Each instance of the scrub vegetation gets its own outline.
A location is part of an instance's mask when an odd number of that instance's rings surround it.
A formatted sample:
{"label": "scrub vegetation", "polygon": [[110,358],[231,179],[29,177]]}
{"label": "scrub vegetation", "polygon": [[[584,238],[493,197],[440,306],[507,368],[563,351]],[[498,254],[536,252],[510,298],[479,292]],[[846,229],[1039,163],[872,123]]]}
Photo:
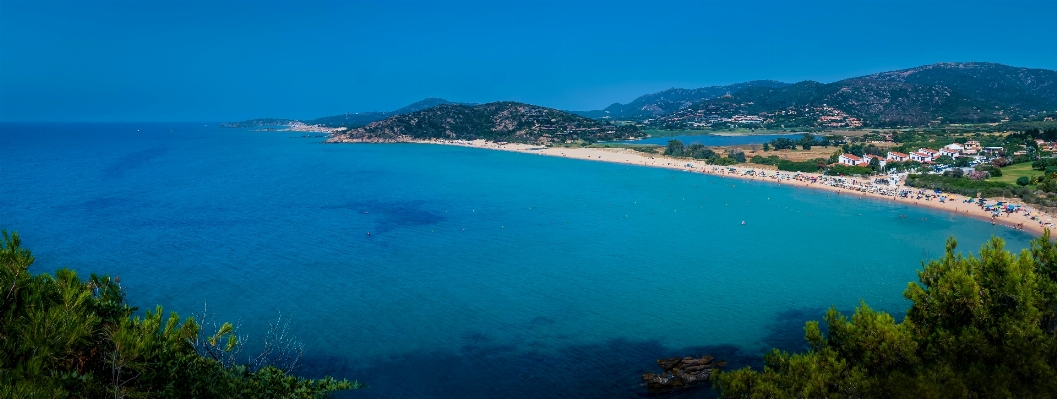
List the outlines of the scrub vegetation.
{"label": "scrub vegetation", "polygon": [[53,274],[32,274],[28,270],[34,259],[29,250],[21,247],[19,235],[4,232],[0,250],[0,398],[191,398],[320,398],[334,391],[361,388],[361,383],[329,378],[313,380],[288,375],[298,360],[290,357],[290,344],[282,340],[265,342],[265,350],[242,365],[236,362],[241,347],[234,326],[226,322],[214,330],[202,331],[208,324],[191,317],[182,320],[175,312],[164,315],[161,305],[141,316],[134,316],[138,309],[125,302],[125,295],[116,279],[93,274],[85,281],[70,269],[59,270]]}
{"label": "scrub vegetation", "polygon": [[903,321],[898,322],[888,313],[876,311],[862,303],[850,318],[831,308],[825,315],[823,328],[818,321],[807,322],[804,329],[810,351],[793,354],[774,350],[765,356],[764,370],[741,369],[719,373],[715,388],[726,398],[1047,398],[1057,395],[1057,277],[1057,249],[1048,232],[1032,242],[1030,248],[1015,254],[1005,249],[1003,239],[993,238],[983,246],[977,256],[956,254],[957,242],[952,238],[948,240],[944,257],[929,262],[918,272],[919,282],[909,284],[903,295],[912,302]]}

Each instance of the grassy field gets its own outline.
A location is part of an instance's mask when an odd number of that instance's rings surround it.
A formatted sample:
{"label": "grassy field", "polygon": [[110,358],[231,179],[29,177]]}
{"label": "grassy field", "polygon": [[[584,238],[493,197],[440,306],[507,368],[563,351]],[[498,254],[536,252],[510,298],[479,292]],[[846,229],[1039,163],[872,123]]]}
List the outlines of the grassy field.
{"label": "grassy field", "polygon": [[1023,176],[1032,177],[1042,175],[1044,172],[1031,169],[1031,163],[1021,163],[1001,168],[1003,176],[987,179],[990,181],[1004,182],[1014,184],[1019,177]]}

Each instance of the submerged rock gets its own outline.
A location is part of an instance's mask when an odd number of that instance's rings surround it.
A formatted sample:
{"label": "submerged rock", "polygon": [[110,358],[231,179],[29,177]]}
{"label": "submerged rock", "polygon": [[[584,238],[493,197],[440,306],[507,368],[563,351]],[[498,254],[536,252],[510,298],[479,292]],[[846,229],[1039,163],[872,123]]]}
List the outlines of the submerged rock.
{"label": "submerged rock", "polygon": [[663,359],[656,361],[665,372],[659,374],[647,373],[642,375],[643,384],[652,393],[663,393],[693,387],[708,382],[714,369],[725,365],[724,361],[715,361],[712,356],[705,355],[699,358],[688,357]]}

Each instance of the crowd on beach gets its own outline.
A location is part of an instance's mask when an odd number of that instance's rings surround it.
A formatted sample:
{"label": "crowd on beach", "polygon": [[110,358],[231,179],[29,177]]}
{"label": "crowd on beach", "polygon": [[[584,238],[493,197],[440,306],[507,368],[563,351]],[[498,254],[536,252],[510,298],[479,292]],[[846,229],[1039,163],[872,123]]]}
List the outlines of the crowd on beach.
{"label": "crowd on beach", "polygon": [[[902,185],[905,174],[884,175],[868,180],[856,177],[840,176],[831,176],[798,172],[789,172],[727,166],[721,167],[704,168],[703,173],[746,178],[759,178],[771,180],[779,183],[786,182],[796,182],[809,186],[817,185],[830,189],[836,189],[838,194],[845,192],[912,201],[920,204],[920,201],[932,202],[938,204],[948,204],[957,201],[954,194],[917,189]],[[988,201],[982,198],[965,197],[960,203],[976,205],[990,217],[991,225],[998,225],[998,218],[1019,216],[1022,221],[1004,223],[1017,230],[1024,230],[1026,223],[1036,224],[1041,228],[1052,229],[1057,226],[1050,220],[1044,221],[1041,214],[1026,206],[999,201]],[[968,215],[971,210],[954,208],[954,212]],[[975,216],[980,216],[980,212],[975,212]]]}

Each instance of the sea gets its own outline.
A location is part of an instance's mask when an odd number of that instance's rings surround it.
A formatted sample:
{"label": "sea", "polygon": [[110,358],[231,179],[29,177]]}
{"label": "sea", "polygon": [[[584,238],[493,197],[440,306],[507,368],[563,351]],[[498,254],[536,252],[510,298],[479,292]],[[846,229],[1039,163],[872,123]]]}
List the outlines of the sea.
{"label": "sea", "polygon": [[[761,356],[772,348],[804,351],[803,324],[821,318],[828,307],[849,312],[862,302],[902,318],[910,302],[901,295],[926,260],[943,255],[945,239],[956,236],[959,252],[975,252],[992,236],[1003,238],[1010,249],[1027,248],[1031,237],[1022,232],[932,210],[829,192],[680,171],[462,147],[420,144],[325,144],[302,133],[220,128],[215,123],[35,124],[0,124],[0,228],[18,232],[37,260],[31,270],[40,274],[64,268],[119,277],[130,302],[144,311],[159,305],[182,316],[206,314],[236,324],[251,354],[272,324],[282,326],[305,347],[297,375],[313,377],[328,375],[367,383],[368,388],[336,395],[342,398],[625,398],[646,397],[639,375],[659,370],[657,358],[710,355],[726,361],[729,368],[762,366]],[[703,387],[673,397],[707,398],[716,394]]]}

